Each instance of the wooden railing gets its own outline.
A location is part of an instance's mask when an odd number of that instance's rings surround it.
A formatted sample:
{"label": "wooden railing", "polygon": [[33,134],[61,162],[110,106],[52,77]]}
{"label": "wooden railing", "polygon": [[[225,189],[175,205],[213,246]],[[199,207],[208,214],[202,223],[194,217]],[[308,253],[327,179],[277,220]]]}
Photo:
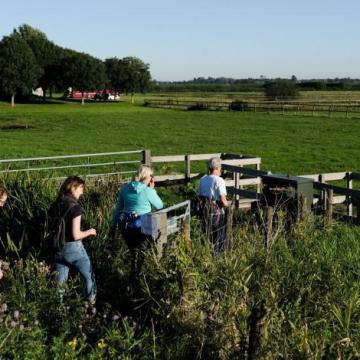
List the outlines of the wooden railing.
{"label": "wooden railing", "polygon": [[[152,156],[150,150],[145,150],[146,152],[143,157],[146,164],[151,165],[161,163],[167,163],[182,162],[184,166],[182,174],[159,174],[155,177],[158,182],[176,180],[190,180],[204,175],[204,173],[196,172],[191,172],[191,164],[194,162],[203,162],[208,160],[213,157],[218,157],[222,159],[222,164],[242,167],[245,166],[255,166],[258,171],[261,166],[261,157],[250,157],[237,154],[221,153],[195,154],[174,155],[164,156]],[[259,185],[259,180],[249,179],[239,179],[239,186],[252,185]],[[227,185],[230,186],[234,184],[235,178],[227,181]]]}
{"label": "wooden railing", "polygon": [[[353,217],[353,206],[356,206],[358,222],[360,219],[360,190],[353,190],[353,180],[360,180],[360,173],[354,172],[339,172],[335,173],[331,173],[308,175],[303,175],[303,177],[314,179],[314,188],[319,191],[319,195],[314,197],[314,205],[317,204],[321,207],[321,209],[327,213],[328,217],[332,217],[333,209],[333,205],[344,204],[347,208],[347,214],[349,217]],[[327,183],[331,181],[346,181],[346,187],[329,184]],[[338,194],[335,197],[334,194]]]}
{"label": "wooden railing", "polygon": [[[353,180],[360,181],[360,173],[354,172],[340,172],[336,173],[331,173],[307,175],[301,175],[300,178],[308,178],[314,180],[313,187],[315,191],[320,193],[314,194],[313,203],[314,206],[319,206],[327,218],[332,218],[335,205],[344,204],[347,209],[347,216],[355,219],[360,225],[360,190],[353,189]],[[237,205],[241,208],[241,198],[245,198],[248,206],[250,198],[253,201],[259,201],[263,196],[260,189],[262,188],[262,178],[272,173],[255,169],[243,168],[224,164],[223,169],[238,177],[247,176],[246,184],[253,185],[249,180],[252,178],[257,186],[256,190],[243,189],[240,185],[240,183],[236,183],[228,188],[229,193],[236,196],[235,200]],[[341,181],[346,181],[346,187],[330,184],[327,182],[334,181]],[[354,216],[354,211],[353,206],[356,206],[356,216]]]}
{"label": "wooden railing", "polygon": [[304,113],[314,115],[318,113],[322,113],[330,117],[334,113],[344,113],[346,118],[352,115],[360,116],[360,105],[359,101],[348,102],[344,101],[338,102],[334,101],[330,102],[282,101],[266,101],[258,102],[243,100],[237,101],[225,100],[221,101],[211,100],[205,100],[151,99],[144,100],[144,105],[151,107],[166,108],[189,110],[233,110],[235,106],[237,110],[243,111],[266,112],[268,113],[273,112],[285,114],[286,113]]}

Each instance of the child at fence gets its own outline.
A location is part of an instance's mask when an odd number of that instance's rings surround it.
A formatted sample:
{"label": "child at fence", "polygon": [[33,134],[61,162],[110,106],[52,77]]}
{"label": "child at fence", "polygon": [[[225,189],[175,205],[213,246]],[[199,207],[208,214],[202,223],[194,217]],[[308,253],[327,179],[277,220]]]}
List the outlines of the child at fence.
{"label": "child at fence", "polygon": [[[0,208],[2,209],[5,204],[7,200],[8,196],[6,189],[4,187],[0,186]],[[0,260],[0,279],[2,279],[4,275],[3,271],[2,270],[3,264],[1,258]],[[1,223],[0,225],[0,241],[2,241],[2,232],[3,234]]]}
{"label": "child at fence", "polygon": [[148,248],[150,237],[141,233],[141,227],[140,216],[151,212],[152,207],[158,210],[163,208],[163,203],[154,188],[155,186],[154,173],[151,167],[143,165],[139,167],[133,180],[125,185],[119,193],[115,209],[113,213],[111,227],[111,236],[113,236],[117,227],[119,228],[130,252],[131,258],[131,263],[132,275],[136,276],[140,273],[144,258],[144,251]]}
{"label": "child at fence", "polygon": [[95,303],[96,293],[96,287],[95,278],[91,263],[87,253],[83,245],[82,240],[90,236],[96,236],[96,230],[93,228],[86,230],[82,230],[81,221],[84,214],[84,211],[78,202],[84,191],[85,181],[77,176],[70,176],[65,180],[60,189],[57,197],[55,201],[51,206],[49,211],[50,221],[50,232],[49,241],[51,242],[54,259],[59,298],[62,299],[64,292],[63,285],[67,280],[69,272],[69,268],[74,268],[81,274],[84,284],[84,291],[86,299],[91,303]]}
{"label": "child at fence", "polygon": [[216,253],[224,250],[224,243],[226,235],[226,213],[225,208],[228,207],[227,193],[224,179],[220,177],[221,173],[221,161],[219,157],[214,157],[208,160],[209,174],[201,178],[199,187],[197,191],[198,197],[198,210],[201,221],[202,229],[209,239],[214,245]]}

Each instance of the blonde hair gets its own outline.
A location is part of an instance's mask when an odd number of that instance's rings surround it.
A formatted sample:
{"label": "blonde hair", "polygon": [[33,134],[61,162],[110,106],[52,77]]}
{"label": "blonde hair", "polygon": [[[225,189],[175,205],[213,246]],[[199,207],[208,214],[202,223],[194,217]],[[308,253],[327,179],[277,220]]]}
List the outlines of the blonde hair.
{"label": "blonde hair", "polygon": [[140,182],[144,182],[148,180],[149,180],[150,177],[153,176],[153,169],[149,166],[145,165],[141,165],[138,169],[133,179],[136,181]]}

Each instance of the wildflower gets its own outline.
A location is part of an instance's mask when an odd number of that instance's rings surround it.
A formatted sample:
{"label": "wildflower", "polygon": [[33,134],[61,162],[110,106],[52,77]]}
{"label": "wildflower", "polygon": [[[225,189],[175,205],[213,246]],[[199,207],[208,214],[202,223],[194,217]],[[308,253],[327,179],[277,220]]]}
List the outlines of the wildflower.
{"label": "wildflower", "polygon": [[77,345],[77,340],[75,337],[74,339],[68,342],[68,344],[74,351]]}
{"label": "wildflower", "polygon": [[11,327],[15,327],[16,325],[16,323],[13,319],[11,322]]}
{"label": "wildflower", "polygon": [[98,342],[97,344],[98,348],[102,350],[106,348],[107,346],[107,344],[106,344],[104,339],[102,337]]}
{"label": "wildflower", "polygon": [[6,312],[8,308],[8,305],[5,303],[3,303],[1,307],[1,311],[4,312]]}
{"label": "wildflower", "polygon": [[118,315],[114,315],[112,318],[113,321],[115,321],[119,319],[120,317]]}
{"label": "wildflower", "polygon": [[20,314],[19,310],[15,310],[13,314],[13,318],[17,320],[18,319],[19,319]]}
{"label": "wildflower", "polygon": [[25,326],[22,324],[20,324],[19,328],[21,329],[19,330],[24,330]]}
{"label": "wildflower", "polygon": [[34,323],[36,326],[39,325],[39,321],[37,320],[36,319]]}

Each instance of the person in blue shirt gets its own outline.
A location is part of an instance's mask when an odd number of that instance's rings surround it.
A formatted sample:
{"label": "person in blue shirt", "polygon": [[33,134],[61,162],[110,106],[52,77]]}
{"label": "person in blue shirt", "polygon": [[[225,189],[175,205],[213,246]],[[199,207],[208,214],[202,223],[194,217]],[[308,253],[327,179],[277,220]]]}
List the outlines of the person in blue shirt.
{"label": "person in blue shirt", "polygon": [[140,273],[144,257],[144,252],[149,245],[149,236],[145,235],[141,233],[141,225],[140,216],[151,212],[152,208],[158,210],[163,208],[163,203],[154,188],[155,186],[154,174],[152,168],[146,165],[139,166],[139,168],[133,180],[125,185],[119,193],[112,219],[111,228],[112,235],[118,227],[119,228],[131,254],[131,264],[133,276]]}

